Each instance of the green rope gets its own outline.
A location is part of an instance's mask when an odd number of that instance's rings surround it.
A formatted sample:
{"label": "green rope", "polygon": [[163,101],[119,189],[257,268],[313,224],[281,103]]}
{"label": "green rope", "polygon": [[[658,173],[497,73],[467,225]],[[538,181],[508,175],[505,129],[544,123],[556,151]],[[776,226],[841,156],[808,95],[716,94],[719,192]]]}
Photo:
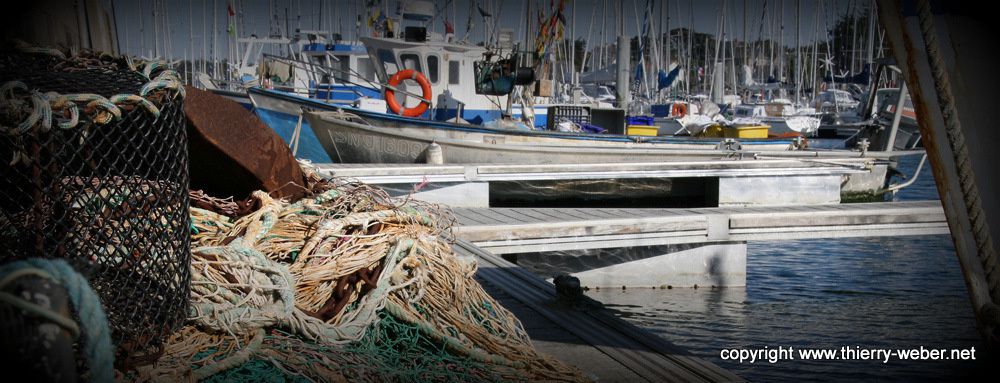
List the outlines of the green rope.
{"label": "green rope", "polygon": [[265,333],[263,328],[259,328],[254,332],[254,337],[247,346],[233,354],[223,359],[193,371],[193,375],[196,380],[201,380],[227,370],[241,365],[248,361],[253,354],[259,350],[264,338]]}
{"label": "green rope", "polygon": [[444,345],[437,339],[427,336],[426,329],[399,319],[386,310],[379,313],[380,319],[367,333],[365,337],[348,345],[345,351],[369,362],[363,366],[343,367],[342,373],[349,378],[353,375],[375,375],[377,380],[406,382],[419,381],[452,382],[484,382],[527,381],[525,377],[513,370],[470,357],[453,353],[448,346]]}
{"label": "green rope", "polygon": [[304,383],[314,383],[304,377],[286,373],[269,361],[257,358],[253,358],[248,361],[238,366],[216,374],[206,378],[202,381],[208,383],[221,383],[236,382],[259,383],[281,383],[285,382]]}

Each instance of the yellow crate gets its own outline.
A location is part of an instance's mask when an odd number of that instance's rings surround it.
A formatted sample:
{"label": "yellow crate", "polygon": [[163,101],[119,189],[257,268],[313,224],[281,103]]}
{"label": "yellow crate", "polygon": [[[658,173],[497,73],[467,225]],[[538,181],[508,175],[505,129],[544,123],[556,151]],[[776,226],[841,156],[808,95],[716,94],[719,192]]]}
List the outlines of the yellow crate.
{"label": "yellow crate", "polygon": [[721,126],[717,124],[714,124],[707,127],[697,136],[702,137],[723,137],[723,130]]}
{"label": "yellow crate", "polygon": [[627,128],[627,134],[630,135],[653,136],[657,136],[659,128],[657,126],[637,125],[629,125]]}
{"label": "yellow crate", "polygon": [[765,125],[748,125],[744,126],[726,126],[722,129],[724,138],[767,138],[768,134],[769,126]]}

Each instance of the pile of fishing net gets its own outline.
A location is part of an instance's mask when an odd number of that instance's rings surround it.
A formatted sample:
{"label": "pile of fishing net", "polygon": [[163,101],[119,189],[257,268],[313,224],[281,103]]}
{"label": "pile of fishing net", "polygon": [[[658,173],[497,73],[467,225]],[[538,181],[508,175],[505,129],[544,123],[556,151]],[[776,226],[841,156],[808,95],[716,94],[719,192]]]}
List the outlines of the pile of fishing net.
{"label": "pile of fishing net", "polygon": [[492,298],[472,279],[477,267],[474,260],[456,257],[449,244],[450,214],[433,205],[389,198],[383,191],[362,184],[321,180],[313,174],[308,196],[293,202],[274,199],[259,191],[245,201],[220,200],[192,192],[192,220],[191,311],[187,325],[168,339],[156,363],[119,371],[119,378],[141,381],[462,381],[586,381],[578,371],[536,351],[519,321]]}

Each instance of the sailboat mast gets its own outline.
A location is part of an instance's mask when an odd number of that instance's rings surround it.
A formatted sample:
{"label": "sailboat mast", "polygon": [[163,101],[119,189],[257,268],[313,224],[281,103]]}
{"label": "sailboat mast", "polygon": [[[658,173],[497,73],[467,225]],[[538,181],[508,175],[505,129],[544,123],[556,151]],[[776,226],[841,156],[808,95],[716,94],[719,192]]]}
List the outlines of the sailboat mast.
{"label": "sailboat mast", "polygon": [[239,0],[235,0],[235,13],[233,27],[234,25],[232,37],[230,39],[233,43],[233,49],[234,55],[232,59],[230,59],[230,63],[237,62],[241,61],[241,48],[238,40],[239,36],[239,25],[243,16],[242,4]]}
{"label": "sailboat mast", "polygon": [[[687,47],[686,54],[688,65],[688,71],[689,75],[693,69],[694,71],[693,65],[691,65],[693,58],[692,56],[693,52],[693,37],[692,33],[693,23],[693,0],[689,1],[689,23],[687,29]],[[690,81],[685,81],[685,93],[690,96]],[[689,76],[689,78],[693,78],[696,76]]]}
{"label": "sailboat mast", "polygon": [[[778,9],[779,28],[778,61],[778,75],[777,79],[780,85],[784,83],[785,75],[784,67],[785,59],[785,48],[783,39],[784,35],[784,7],[783,0],[779,0]],[[784,87],[779,88],[779,95],[784,93]]]}
{"label": "sailboat mast", "polygon": [[624,7],[615,7],[617,12],[617,23],[618,33],[616,49],[617,53],[616,67],[617,67],[616,85],[617,97],[619,107],[627,110],[629,103],[630,93],[628,77],[629,77],[630,58],[629,51],[630,50],[629,41],[625,34],[624,11]]}
{"label": "sailboat mast", "polygon": [[577,32],[576,27],[576,19],[577,1],[572,4],[570,42],[570,63],[571,83],[574,88],[578,85],[576,73],[576,36]]}
{"label": "sailboat mast", "polygon": [[[718,65],[722,41],[724,40],[724,29],[725,12],[720,12],[716,36],[716,43],[712,66],[711,77],[709,81],[709,92],[712,96],[714,102],[721,102],[721,97],[716,97],[719,84],[715,81],[718,76],[718,72],[720,69]],[[722,6],[723,11],[725,8],[725,0]],[[707,35],[706,37],[706,46],[707,44]],[[723,79],[724,77],[724,70],[723,72]]]}
{"label": "sailboat mast", "polygon": [[[876,33],[876,29],[875,18],[876,16],[875,11],[876,9],[874,3],[871,3],[869,8],[868,33],[868,38],[866,50],[867,54],[867,65],[871,65],[874,60],[874,37]],[[874,79],[870,79],[869,83],[872,84]]]}
{"label": "sailboat mast", "polygon": [[856,70],[855,70],[857,59],[857,47],[858,11],[857,13],[858,4],[856,1],[851,8],[852,31],[851,50],[851,59],[850,72],[855,74]]}
{"label": "sailboat mast", "polygon": [[796,0],[796,55],[795,78],[796,85],[795,102],[797,103],[801,102],[801,93],[802,71],[801,44],[800,27],[801,12],[800,4],[801,0]]}
{"label": "sailboat mast", "polygon": [[666,44],[665,65],[665,69],[669,71],[672,63],[672,48],[671,50],[672,41],[670,16],[670,12],[669,8],[670,4],[669,0],[667,0],[665,7],[665,21],[666,25],[665,29],[666,35]]}
{"label": "sailboat mast", "polygon": [[818,50],[818,42],[819,26],[821,14],[820,9],[822,5],[821,1],[816,9],[814,20],[814,26],[812,55],[813,55],[811,71],[812,95],[812,99],[816,98],[818,90],[817,83]]}
{"label": "sailboat mast", "polygon": [[742,33],[743,51],[743,65],[747,65],[748,61],[747,38],[748,12],[747,11],[747,1],[745,0],[743,2],[743,29]]}
{"label": "sailboat mast", "polygon": [[772,12],[770,15],[771,22],[768,29],[769,30],[768,49],[769,47],[768,62],[768,77],[774,76],[774,61],[775,57],[774,52],[774,22],[776,13]]}
{"label": "sailboat mast", "polygon": [[726,45],[729,41],[729,37],[726,33],[726,14],[728,2],[726,0],[722,0],[722,21],[721,25],[722,29],[722,44],[718,46],[722,49],[722,71],[722,80],[719,84],[719,92],[722,96],[719,101],[725,102],[726,98]]}
{"label": "sailboat mast", "polygon": [[[736,41],[733,36],[735,27],[732,25],[730,25],[729,47],[729,56],[731,63],[729,67],[730,78],[732,82],[731,83],[733,87],[733,94],[739,95],[739,91],[738,89],[739,85],[737,81],[736,72],[736,57],[735,47]],[[734,23],[731,18],[730,24]],[[735,16],[735,9],[734,14]]]}
{"label": "sailboat mast", "polygon": [[207,9],[207,2],[202,2],[203,8],[202,20],[203,24],[202,33],[202,39],[201,43],[202,47],[202,53],[201,57],[202,63],[202,68],[201,72],[207,74]]}

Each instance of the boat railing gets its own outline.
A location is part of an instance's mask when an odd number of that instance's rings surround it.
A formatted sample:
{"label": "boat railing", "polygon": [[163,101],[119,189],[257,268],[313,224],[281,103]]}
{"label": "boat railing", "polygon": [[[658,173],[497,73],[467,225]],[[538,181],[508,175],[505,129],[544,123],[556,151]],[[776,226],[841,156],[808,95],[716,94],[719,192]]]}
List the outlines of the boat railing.
{"label": "boat railing", "polygon": [[[353,74],[360,78],[364,78],[360,74],[353,71],[344,71],[343,69],[330,67],[321,64],[285,57],[268,54],[263,54],[264,60],[271,60],[285,63],[297,69],[301,69],[331,77],[340,83],[351,85],[377,92],[381,90],[381,85],[366,79],[363,80],[368,84],[363,84],[350,80],[350,75]],[[363,96],[363,94],[353,89],[350,90],[359,96]]]}
{"label": "boat railing", "polygon": [[[303,87],[291,85],[274,85],[271,89],[278,91],[300,95],[305,94],[314,94],[319,91],[327,91],[331,90],[327,88],[311,87]],[[328,97],[321,99],[317,99],[315,100],[331,103],[350,103],[356,100],[355,99],[341,98],[332,98],[328,96],[331,92],[327,92]],[[349,89],[347,90],[364,98],[364,95]]]}
{"label": "boat railing", "polygon": [[[346,79],[334,76],[330,76],[344,84],[349,84],[376,92],[381,92],[383,88],[391,89],[395,92],[400,93],[433,104],[432,100],[424,99],[422,94],[419,94],[395,87],[375,83],[369,80],[364,80],[369,84],[362,84]],[[293,67],[309,71],[315,71],[317,68],[326,71],[344,74],[344,73],[351,74],[338,68],[334,68],[323,65],[305,61],[267,54],[263,54],[265,59],[270,59],[287,63]],[[347,89],[361,98],[366,96],[357,89]],[[325,75],[330,75],[330,73],[326,73],[320,72]]]}
{"label": "boat railing", "polygon": [[[456,99],[452,99],[456,104],[456,117],[460,117],[464,115],[464,111],[466,104],[465,102]],[[446,111],[446,107],[442,105],[438,105],[438,109],[445,109]]]}

